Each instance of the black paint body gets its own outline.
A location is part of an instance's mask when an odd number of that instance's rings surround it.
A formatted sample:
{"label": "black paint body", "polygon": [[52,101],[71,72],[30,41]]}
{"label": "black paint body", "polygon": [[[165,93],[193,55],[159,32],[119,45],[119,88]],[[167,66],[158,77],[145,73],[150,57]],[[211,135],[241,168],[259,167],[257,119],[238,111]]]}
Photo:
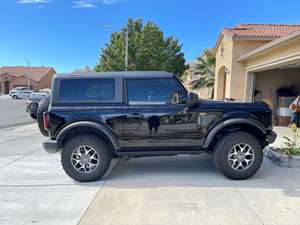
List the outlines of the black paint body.
{"label": "black paint body", "polygon": [[[169,104],[153,105],[149,104],[133,105],[129,104],[127,100],[126,80],[135,77],[146,79],[150,77],[161,78],[172,78],[179,82],[176,77],[168,73],[154,74],[148,73],[117,73],[100,75],[96,74],[91,74],[90,76],[112,77],[118,80],[118,85],[116,92],[120,98],[117,102],[81,103],[61,103],[58,99],[59,86],[60,80],[74,78],[75,75],[59,75],[54,78],[51,103],[49,110],[49,131],[51,139],[57,141],[58,148],[62,145],[64,135],[60,135],[72,129],[65,129],[71,125],[78,122],[83,122],[82,129],[89,126],[83,123],[88,122],[100,125],[105,131],[106,136],[114,136],[107,139],[115,141],[113,147],[117,154],[138,153],[159,155],[164,152],[170,154],[190,152],[191,153],[197,153],[197,151],[209,150],[210,146],[221,132],[235,130],[239,129],[248,131],[260,139],[261,143],[265,146],[274,141],[269,137],[272,133],[272,110],[264,103],[250,103],[200,100],[196,103],[191,104],[187,102],[176,104]],[[77,75],[76,79],[85,79],[82,77],[89,75]]]}

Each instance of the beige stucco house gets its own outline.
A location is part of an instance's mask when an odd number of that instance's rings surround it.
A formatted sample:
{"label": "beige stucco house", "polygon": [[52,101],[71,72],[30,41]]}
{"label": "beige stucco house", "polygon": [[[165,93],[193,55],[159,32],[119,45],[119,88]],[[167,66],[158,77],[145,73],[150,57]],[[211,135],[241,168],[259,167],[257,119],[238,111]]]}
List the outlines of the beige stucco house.
{"label": "beige stucco house", "polygon": [[[271,97],[267,95],[274,94],[275,90],[282,86],[291,85],[300,82],[300,68],[298,71],[300,52],[300,25],[275,25],[253,24],[238,25],[234,28],[227,28],[222,31],[216,44],[216,73],[215,92],[214,99],[232,98],[237,100],[252,101],[255,89],[260,88],[264,97]],[[272,93],[269,92],[272,87]]]}
{"label": "beige stucco house", "polygon": [[228,98],[244,101],[262,100],[269,104],[275,111],[279,109],[280,105],[278,98],[277,90],[282,87],[288,87],[294,84],[300,91],[300,25],[285,25],[263,24],[240,24],[233,28],[226,28],[220,34],[216,44],[216,73],[214,99],[218,100]]}

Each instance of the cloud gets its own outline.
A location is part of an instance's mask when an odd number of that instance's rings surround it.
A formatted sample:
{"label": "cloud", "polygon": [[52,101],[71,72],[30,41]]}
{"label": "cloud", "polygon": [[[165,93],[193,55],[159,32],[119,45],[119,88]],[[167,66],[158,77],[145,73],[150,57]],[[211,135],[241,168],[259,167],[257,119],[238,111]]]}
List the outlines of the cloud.
{"label": "cloud", "polygon": [[19,0],[18,3],[23,4],[37,4],[46,3],[50,3],[54,1],[52,0]]}
{"label": "cloud", "polygon": [[100,5],[109,5],[116,4],[120,2],[127,1],[125,0],[74,0],[73,3],[73,7],[76,8],[94,8]]}
{"label": "cloud", "polygon": [[97,7],[97,5],[89,1],[79,0],[77,1],[73,1],[73,7],[76,8],[93,8]]}

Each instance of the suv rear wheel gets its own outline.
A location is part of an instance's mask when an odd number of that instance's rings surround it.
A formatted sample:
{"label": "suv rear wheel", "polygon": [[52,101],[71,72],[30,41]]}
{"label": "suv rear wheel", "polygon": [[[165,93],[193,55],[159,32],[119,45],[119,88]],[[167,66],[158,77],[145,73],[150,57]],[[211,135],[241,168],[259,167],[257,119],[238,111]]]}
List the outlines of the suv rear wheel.
{"label": "suv rear wheel", "polygon": [[214,163],[216,168],[221,171],[222,174],[231,179],[239,180],[241,179],[245,179],[253,175],[257,172],[261,165],[263,160],[263,152],[262,147],[259,141],[252,135],[248,133],[244,132],[234,132],[226,135],[218,141],[214,148],[213,157]]}
{"label": "suv rear wheel", "polygon": [[112,156],[109,148],[107,144],[96,136],[88,135],[79,135],[69,140],[67,143],[66,143],[62,152],[61,159],[62,164],[63,168],[68,175],[73,179],[77,181],[82,182],[94,181],[99,179],[105,174],[108,169],[110,165]]}

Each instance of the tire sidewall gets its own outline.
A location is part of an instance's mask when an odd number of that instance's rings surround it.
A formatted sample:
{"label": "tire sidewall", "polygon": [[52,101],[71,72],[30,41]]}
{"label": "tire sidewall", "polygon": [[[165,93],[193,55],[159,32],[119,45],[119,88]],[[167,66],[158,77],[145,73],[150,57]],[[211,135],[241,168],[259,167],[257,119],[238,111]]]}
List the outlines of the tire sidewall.
{"label": "tire sidewall", "polygon": [[[100,139],[98,137],[86,135],[82,136],[79,135],[68,141],[65,145],[61,155],[61,159],[62,165],[64,169],[68,176],[77,181],[82,182],[86,182],[98,180],[100,178],[105,174],[108,169],[110,165],[112,156],[111,157],[111,152],[105,143]],[[85,145],[92,147],[97,153],[99,157],[99,162],[95,170],[89,173],[82,173],[78,171],[74,168],[72,164],[71,159],[73,153],[76,148]]]}
{"label": "tire sidewall", "polygon": [[[215,159],[215,164],[219,164],[217,166],[225,176],[234,179],[245,179],[253,175],[257,172],[261,165],[263,160],[263,154],[262,147],[259,141],[252,135],[248,133],[244,132],[237,132],[226,135],[217,145],[215,151],[216,151],[214,155]],[[247,144],[253,149],[254,155],[254,160],[250,167],[244,170],[236,170],[231,167],[229,163],[228,158],[229,153],[233,147],[238,144]]]}
{"label": "tire sidewall", "polygon": [[35,120],[37,119],[36,115],[34,113],[30,113],[30,117]]}

